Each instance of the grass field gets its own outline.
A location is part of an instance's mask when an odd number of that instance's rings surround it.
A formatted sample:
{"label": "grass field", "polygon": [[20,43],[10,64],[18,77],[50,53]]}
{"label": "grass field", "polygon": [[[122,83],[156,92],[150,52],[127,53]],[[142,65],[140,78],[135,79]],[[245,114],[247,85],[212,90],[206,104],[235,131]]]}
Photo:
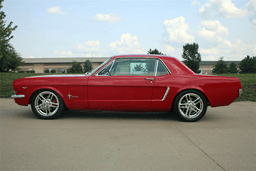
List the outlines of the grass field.
{"label": "grass field", "polygon": [[[225,76],[238,77],[240,80],[243,88],[243,92],[241,97],[240,97],[235,101],[256,101],[256,74],[221,74],[221,76]],[[16,92],[13,89],[13,87],[12,82],[17,79],[20,78],[31,76],[42,75],[48,75],[50,74],[45,74],[27,73],[0,73],[0,80],[1,78],[0,87],[0,98],[7,98]]]}

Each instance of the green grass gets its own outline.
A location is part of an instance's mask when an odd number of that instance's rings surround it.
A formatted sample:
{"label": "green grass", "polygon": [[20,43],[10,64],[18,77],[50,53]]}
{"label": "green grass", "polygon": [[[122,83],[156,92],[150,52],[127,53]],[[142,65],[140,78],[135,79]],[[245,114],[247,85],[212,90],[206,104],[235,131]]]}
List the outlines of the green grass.
{"label": "green grass", "polygon": [[10,73],[0,72],[0,98],[6,98],[11,97],[11,95],[15,94],[15,91],[13,90],[13,86],[12,82],[15,80],[19,78],[22,78],[32,76],[45,75],[49,75],[49,73],[47,74],[40,73],[42,74],[34,73]]}
{"label": "green grass", "polygon": [[242,85],[243,91],[242,96],[237,99],[236,101],[256,101],[256,74],[220,74],[220,76],[239,77],[237,78],[239,78]]}
{"label": "green grass", "polygon": [[[238,77],[240,80],[242,85],[243,91],[242,96],[237,99],[236,101],[256,101],[256,74],[221,74],[221,76],[223,76]],[[17,79],[20,78],[31,76],[44,75],[49,75],[49,73],[45,74],[31,73],[0,73],[0,80],[1,78],[0,85],[0,98],[7,98],[16,92],[13,89],[13,87],[12,82]]]}

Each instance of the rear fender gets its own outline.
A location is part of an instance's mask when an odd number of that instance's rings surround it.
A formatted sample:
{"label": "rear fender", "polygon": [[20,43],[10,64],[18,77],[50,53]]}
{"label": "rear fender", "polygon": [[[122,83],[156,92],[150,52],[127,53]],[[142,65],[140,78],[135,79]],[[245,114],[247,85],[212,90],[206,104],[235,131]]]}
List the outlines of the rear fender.
{"label": "rear fender", "polygon": [[177,96],[184,91],[189,90],[194,90],[198,91],[203,94],[208,102],[207,106],[208,105],[212,104],[211,103],[209,100],[209,97],[208,99],[207,95],[203,89],[199,87],[190,87],[192,86],[188,87],[189,86],[185,87],[184,87],[178,90],[176,95],[173,101],[174,101]]}

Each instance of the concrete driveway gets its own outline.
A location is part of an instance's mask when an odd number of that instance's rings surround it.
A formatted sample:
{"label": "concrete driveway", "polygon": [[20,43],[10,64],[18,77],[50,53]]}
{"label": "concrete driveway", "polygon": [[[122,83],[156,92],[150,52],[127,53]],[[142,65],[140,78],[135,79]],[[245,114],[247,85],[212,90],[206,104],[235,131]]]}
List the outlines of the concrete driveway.
{"label": "concrete driveway", "polygon": [[0,99],[1,110],[0,111],[0,144],[1,148],[0,159],[0,170],[107,170],[111,171],[116,170],[150,170],[154,171],[167,170],[238,170],[242,171],[249,170],[256,170],[256,102],[237,102],[225,107],[213,108],[209,108],[204,118],[197,122],[193,123],[180,122],[174,115],[169,115],[165,116],[160,113],[125,113],[103,112],[80,112],[72,111],[66,112],[62,118],[55,120],[41,120],[36,118],[31,111],[30,106],[26,107],[16,105],[13,99]]}

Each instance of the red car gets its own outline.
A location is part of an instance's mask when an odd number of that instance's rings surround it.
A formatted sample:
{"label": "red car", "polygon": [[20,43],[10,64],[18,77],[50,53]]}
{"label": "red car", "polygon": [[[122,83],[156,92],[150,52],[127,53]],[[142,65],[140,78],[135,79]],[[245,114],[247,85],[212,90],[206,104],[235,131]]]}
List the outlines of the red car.
{"label": "red car", "polygon": [[208,106],[215,107],[229,105],[242,93],[242,87],[239,79],[235,77],[229,77],[202,75],[197,75],[181,62],[175,58],[167,56],[149,55],[123,55],[111,57],[106,61],[87,75],[61,75],[37,76],[18,79],[13,82],[14,89],[17,93],[12,96],[17,104],[27,106],[29,103],[35,115],[40,118],[47,119],[57,118],[61,115],[64,109],[85,110],[131,111],[136,112],[167,112],[173,110],[181,120],[188,121],[196,121],[202,118],[205,114]]}

